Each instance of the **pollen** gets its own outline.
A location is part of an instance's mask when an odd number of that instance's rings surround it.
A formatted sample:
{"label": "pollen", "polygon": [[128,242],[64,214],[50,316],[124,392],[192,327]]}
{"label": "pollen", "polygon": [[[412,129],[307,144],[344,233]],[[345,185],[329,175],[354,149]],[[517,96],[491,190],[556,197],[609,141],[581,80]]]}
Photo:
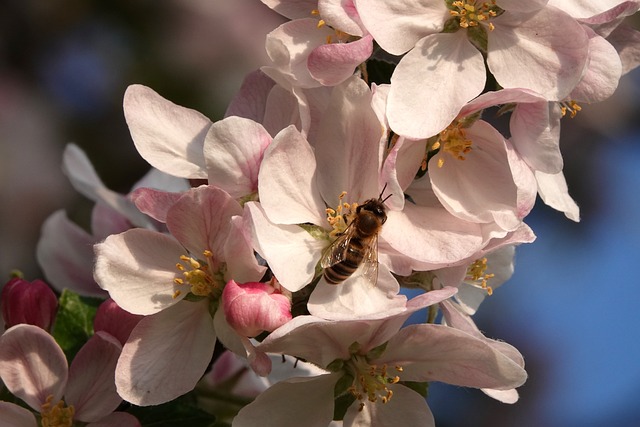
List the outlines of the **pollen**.
{"label": "pollen", "polygon": [[[473,0],[465,0],[463,1],[454,1],[451,3],[449,13],[457,19],[461,28],[478,27],[481,23],[485,23],[491,18],[496,17],[501,10],[496,4],[495,0],[488,2],[484,2]],[[488,21],[487,28],[491,31],[496,27]]]}
{"label": "pollen", "polygon": [[487,267],[487,258],[480,258],[472,263],[467,270],[467,275],[465,278],[465,282],[479,288],[486,290],[488,295],[492,295],[493,290],[488,284],[489,280],[495,277],[496,274],[486,273]]}
{"label": "pollen", "polygon": [[[213,263],[213,255],[211,251],[206,250],[202,253],[205,261],[201,261],[189,256],[185,255],[180,256],[180,262],[176,264],[176,269],[182,273],[182,277],[177,277],[173,280],[176,285],[183,286],[188,285],[191,293],[197,296],[208,296],[217,293],[221,288],[219,281],[214,276],[211,271],[211,266]],[[173,295],[173,298],[176,298],[183,293],[181,290],[176,290]]]}
{"label": "pollen", "polygon": [[560,103],[561,113],[563,117],[567,114],[568,111],[570,118],[574,118],[581,110],[582,108],[576,101],[572,100],[571,101],[563,102]]}
{"label": "pollen", "polygon": [[[366,398],[371,403],[380,402],[384,404],[389,402],[393,395],[393,391],[388,386],[398,383],[400,379],[399,375],[390,373],[389,367],[385,364],[380,366],[369,363],[366,357],[361,355],[353,355],[346,365],[347,369],[353,373],[354,383],[347,389],[355,398],[362,401]],[[399,373],[403,370],[401,366],[396,366],[392,369]],[[364,409],[364,401],[360,405],[360,410]]]}
{"label": "pollen", "polygon": [[343,201],[348,192],[344,191],[338,196],[339,201],[337,206],[335,209],[331,208],[326,208],[327,220],[332,229],[332,230],[328,235],[333,238],[343,233],[351,221],[358,205],[357,203],[348,203]]}
{"label": "pollen", "polygon": [[[435,142],[432,147],[434,149],[440,149],[444,152],[448,153],[456,159],[459,160],[465,160],[465,156],[472,150],[472,141],[467,138],[465,129],[458,123],[454,123],[440,133],[438,141]],[[438,167],[442,167],[446,161],[441,156],[438,160]]]}
{"label": "pollen", "polygon": [[64,401],[60,400],[57,404],[52,405],[53,396],[49,395],[46,400],[46,401],[41,407],[41,425],[44,427],[71,427],[73,424],[73,418],[75,411],[73,405],[65,406]]}

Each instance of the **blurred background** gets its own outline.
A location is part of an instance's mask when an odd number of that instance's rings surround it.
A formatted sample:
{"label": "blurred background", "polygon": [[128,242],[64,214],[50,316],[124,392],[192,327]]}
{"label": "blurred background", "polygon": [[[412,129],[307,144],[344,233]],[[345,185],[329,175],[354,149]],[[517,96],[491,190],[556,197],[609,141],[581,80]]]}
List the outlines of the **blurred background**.
{"label": "blurred background", "polygon": [[[43,277],[35,261],[35,249],[42,222],[56,209],[65,209],[79,224],[86,224],[91,203],[74,192],[59,167],[64,145],[72,141],[84,149],[107,186],[123,193],[147,171],[147,164],[137,155],[122,114],[122,97],[128,84],[143,83],[173,102],[198,110],[214,121],[219,120],[246,73],[265,63],[264,36],[284,20],[256,0],[189,0],[98,1],[94,0],[4,0],[0,23],[0,272],[3,283],[12,269],[20,269],[28,280]],[[431,385],[429,400],[439,426],[507,426],[580,427],[640,425],[640,316],[636,308],[640,303],[640,166],[640,71],[624,76],[614,97],[601,104],[585,106],[575,119],[564,119],[561,144],[570,191],[581,208],[581,223],[574,223],[539,203],[527,220],[538,236],[536,243],[518,247],[515,276],[483,304],[476,321],[489,337],[502,339],[516,346],[525,356],[530,380],[520,389],[521,399],[516,405],[499,404],[478,391],[437,384]]]}

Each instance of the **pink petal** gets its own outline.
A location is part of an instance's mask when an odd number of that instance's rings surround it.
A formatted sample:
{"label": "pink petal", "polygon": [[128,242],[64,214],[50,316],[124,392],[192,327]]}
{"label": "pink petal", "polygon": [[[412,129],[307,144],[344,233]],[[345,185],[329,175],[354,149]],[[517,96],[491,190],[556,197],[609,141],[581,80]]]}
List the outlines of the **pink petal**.
{"label": "pink petal", "polygon": [[169,192],[148,188],[139,188],[131,192],[128,196],[140,211],[160,222],[166,223],[166,218],[169,208],[174,205],[177,201],[184,193]]}
{"label": "pink petal", "polygon": [[214,261],[221,262],[224,258],[224,248],[230,229],[230,221],[232,216],[242,214],[242,209],[239,203],[222,189],[205,185],[187,191],[167,212],[167,226],[172,235],[196,258],[204,259],[203,252],[208,249],[213,253]]}
{"label": "pink petal", "polygon": [[318,9],[320,13],[320,17],[329,25],[334,28],[354,36],[363,36],[363,25],[360,20],[356,7],[353,0],[318,0]]}
{"label": "pink petal", "polygon": [[116,384],[118,392],[123,399],[140,406],[156,405],[167,402],[193,389],[204,373],[211,359],[216,339],[213,322],[208,310],[209,301],[206,299],[199,302],[190,302],[184,301],[155,315],[143,318],[134,330],[124,347],[116,369]]}
{"label": "pink petal", "polygon": [[98,332],[88,340],[76,355],[70,367],[68,384],[65,399],[68,405],[73,405],[75,409],[74,419],[86,422],[97,421],[114,411],[123,400],[116,392],[115,379],[115,368],[122,349],[121,345],[115,338],[104,332]]}
{"label": "pink petal", "polygon": [[[469,42],[464,31],[453,33],[443,33],[430,35],[420,40],[413,49],[401,59],[392,76],[388,105],[388,117],[391,128],[398,134],[416,139],[431,137],[447,127],[457,115],[464,104],[479,94],[484,87],[486,79],[484,61],[480,52]],[[439,105],[434,109],[428,109],[433,105]],[[427,109],[430,114],[424,114]]]}
{"label": "pink petal", "polygon": [[33,413],[25,408],[9,402],[0,401],[0,427],[38,427],[38,424]]}
{"label": "pink petal", "polygon": [[205,136],[211,125],[211,121],[200,113],[194,110],[179,106],[165,99],[150,88],[140,85],[132,85],[127,88],[124,98],[124,113],[132,137],[137,150],[146,161],[158,169],[171,175],[187,178],[200,179],[207,178],[203,148]]}
{"label": "pink petal", "polygon": [[314,152],[306,140],[294,127],[290,126],[278,134],[265,152],[259,175],[259,191],[261,204],[270,220],[278,224],[289,224],[310,223],[322,226],[327,225],[325,207],[316,184],[316,162]]}
{"label": "pink petal", "polygon": [[246,118],[262,124],[265,116],[265,109],[269,95],[275,84],[273,80],[267,76],[260,70],[256,70],[245,77],[241,86],[238,92],[229,104],[225,113],[225,118],[231,116],[237,116]]}
{"label": "pink petal", "polygon": [[304,415],[304,426],[309,427],[326,427],[333,420],[334,394],[334,388],[340,376],[339,372],[310,378],[294,378],[280,382],[272,386],[257,397],[253,402],[241,409],[233,421],[234,427],[253,427],[257,426],[272,427],[299,427],[301,420],[301,416]]}
{"label": "pink petal", "polygon": [[38,262],[42,268],[48,281],[56,290],[61,291],[66,287],[82,295],[100,297],[105,297],[106,293],[98,286],[93,278],[91,266],[93,262],[92,245],[98,240],[69,220],[62,209],[54,213],[44,222],[36,252]]}
{"label": "pink petal", "polygon": [[25,324],[19,324],[7,330],[0,338],[0,378],[10,392],[24,401],[35,410],[40,411],[41,405],[46,402],[48,396],[53,396],[52,401],[56,403],[61,399],[67,383],[68,368],[65,355],[51,335],[36,326]]}
{"label": "pink petal", "polygon": [[356,67],[365,61],[371,56],[373,49],[373,43],[371,35],[366,36],[353,42],[343,43],[333,43],[321,45],[312,51],[309,55],[307,63],[311,76],[324,85],[331,86],[337,85],[353,75]]}
{"label": "pink petal", "polygon": [[627,25],[621,25],[613,31],[607,39],[617,50],[622,64],[622,74],[624,75],[637,67],[640,63],[640,31],[637,30]]}
{"label": "pink petal", "polygon": [[174,278],[181,277],[180,271],[175,267],[181,255],[185,255],[185,249],[173,238],[158,232],[144,229],[132,229],[118,235],[109,236],[104,242],[95,246],[96,259],[94,274],[96,280],[101,287],[109,292],[110,296],[122,308],[132,313],[146,315],[156,313],[174,304],[186,296],[187,292],[183,291],[177,298],[175,293],[182,288],[174,282]]}
{"label": "pink petal", "polygon": [[231,116],[213,124],[207,134],[204,144],[204,153],[208,175],[209,184],[222,188],[234,198],[240,198],[255,193],[257,189],[258,172],[264,151],[271,142],[271,137],[262,125],[251,120],[235,116]]}
{"label": "pink petal", "polygon": [[317,0],[262,0],[263,3],[278,13],[290,19],[296,19],[309,17],[310,11],[317,7]]}
{"label": "pink petal", "polygon": [[226,241],[224,248],[224,258],[226,261],[227,271],[225,275],[225,280],[234,279],[242,283],[244,282],[257,281],[263,277],[267,267],[259,264],[251,244],[251,231],[250,227],[242,217],[238,216],[231,217],[229,238]]}

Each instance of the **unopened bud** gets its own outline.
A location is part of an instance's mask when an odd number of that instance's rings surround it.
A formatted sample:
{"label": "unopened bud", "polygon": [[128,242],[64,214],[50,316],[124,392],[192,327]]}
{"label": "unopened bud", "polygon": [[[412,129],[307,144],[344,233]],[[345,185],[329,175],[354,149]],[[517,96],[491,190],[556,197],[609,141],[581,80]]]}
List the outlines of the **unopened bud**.
{"label": "unopened bud", "polygon": [[292,319],[291,310],[291,301],[270,283],[252,282],[239,284],[232,280],[226,284],[222,296],[222,301],[226,318],[229,324],[241,335],[248,337],[254,337],[264,331],[272,331]]}
{"label": "unopened bud", "polygon": [[30,282],[21,278],[15,277],[5,284],[0,295],[0,308],[5,324],[6,329],[18,324],[29,324],[37,326],[45,330],[49,331],[53,323],[57,309],[58,304],[57,297],[49,286],[41,280],[35,280]]}

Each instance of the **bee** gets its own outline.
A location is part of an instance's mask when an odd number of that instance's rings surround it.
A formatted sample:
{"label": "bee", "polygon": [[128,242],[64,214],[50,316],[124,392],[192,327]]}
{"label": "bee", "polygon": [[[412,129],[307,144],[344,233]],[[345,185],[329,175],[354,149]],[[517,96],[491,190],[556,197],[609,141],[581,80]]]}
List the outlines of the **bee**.
{"label": "bee", "polygon": [[366,200],[362,205],[357,206],[355,214],[346,228],[331,244],[323,253],[320,264],[324,270],[323,275],[328,284],[339,284],[348,278],[362,265],[362,273],[370,283],[375,284],[378,276],[378,235],[387,218],[385,202],[391,195],[382,200],[382,195],[386,187],[386,184],[379,197]]}

